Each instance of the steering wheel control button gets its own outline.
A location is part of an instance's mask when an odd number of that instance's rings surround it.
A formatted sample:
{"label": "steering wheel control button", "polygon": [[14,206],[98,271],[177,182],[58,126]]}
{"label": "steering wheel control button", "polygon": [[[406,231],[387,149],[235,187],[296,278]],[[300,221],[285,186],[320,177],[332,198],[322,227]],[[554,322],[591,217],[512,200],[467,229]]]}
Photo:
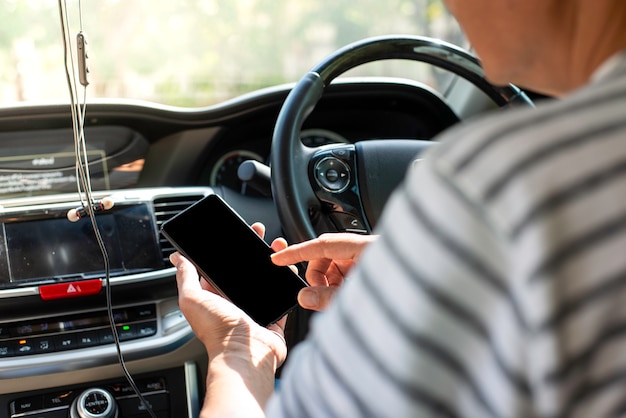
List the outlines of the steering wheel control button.
{"label": "steering wheel control button", "polygon": [[347,164],[335,157],[325,157],[315,164],[314,172],[317,183],[326,190],[332,193],[339,193],[344,191],[350,184],[350,170]]}
{"label": "steering wheel control button", "polygon": [[103,389],[97,388],[93,388],[87,390],[77,397],[72,406],[71,413],[71,418],[114,418],[118,416],[117,409],[117,404],[112,394]]}
{"label": "steering wheel control button", "polygon": [[332,212],[331,217],[335,224],[338,229],[345,232],[349,232],[367,234],[367,229],[362,221],[356,216],[352,214],[343,212]]}
{"label": "steering wheel control button", "polygon": [[350,153],[354,148],[353,144],[352,146],[346,147],[341,147],[332,149],[331,151],[333,155],[344,160],[349,158],[350,154]]}
{"label": "steering wheel control button", "polygon": [[92,295],[98,294],[102,288],[102,279],[94,279],[92,280],[62,283],[40,286],[39,289],[40,297],[44,300],[51,300],[69,298]]}

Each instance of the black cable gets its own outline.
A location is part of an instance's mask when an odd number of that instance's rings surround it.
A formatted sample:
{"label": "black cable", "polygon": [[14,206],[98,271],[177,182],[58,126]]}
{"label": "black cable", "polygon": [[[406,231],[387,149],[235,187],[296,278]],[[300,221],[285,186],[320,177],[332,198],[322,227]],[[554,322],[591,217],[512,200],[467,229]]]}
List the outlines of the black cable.
{"label": "black cable", "polygon": [[105,290],[107,306],[107,311],[117,353],[119,363],[129,384],[137,395],[140,401],[143,405],[146,411],[150,414],[151,418],[157,418],[151,406],[138,388],[132,376],[127,368],[121,348],[119,336],[115,322],[112,305],[112,298],[110,280],[110,262],[105,244],[100,233],[92,207],[87,207],[86,210],[90,218],[94,233],[102,254],[105,268]]}

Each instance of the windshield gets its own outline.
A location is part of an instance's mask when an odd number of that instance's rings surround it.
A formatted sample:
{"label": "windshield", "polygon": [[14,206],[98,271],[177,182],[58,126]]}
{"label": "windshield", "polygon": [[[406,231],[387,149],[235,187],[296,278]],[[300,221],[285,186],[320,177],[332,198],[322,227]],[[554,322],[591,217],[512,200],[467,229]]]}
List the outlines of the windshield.
{"label": "windshield", "polygon": [[[82,30],[87,37],[90,74],[86,98],[119,98],[145,100],[170,105],[192,107],[212,105],[259,88],[296,81],[320,60],[340,47],[365,37],[399,33],[436,37],[463,46],[463,38],[458,27],[439,0],[185,0],[166,1],[144,0],[114,0],[82,1],[62,0],[67,8],[70,33],[75,34]],[[3,22],[0,28],[0,98],[3,104],[28,101],[69,101],[64,65],[62,32],[58,0],[3,0],[0,4],[0,12]],[[410,77],[429,84],[442,83],[441,76],[432,76],[432,69],[417,69],[413,63],[386,62],[353,70],[350,75],[378,75]]]}

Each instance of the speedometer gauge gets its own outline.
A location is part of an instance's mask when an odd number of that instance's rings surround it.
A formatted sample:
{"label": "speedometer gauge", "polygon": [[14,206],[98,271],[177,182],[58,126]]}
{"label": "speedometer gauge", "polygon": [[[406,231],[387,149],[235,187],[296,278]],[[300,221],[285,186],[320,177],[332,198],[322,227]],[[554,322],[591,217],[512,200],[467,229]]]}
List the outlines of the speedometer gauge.
{"label": "speedometer gauge", "polygon": [[223,155],[215,164],[210,175],[210,186],[225,186],[238,191],[241,191],[243,186],[237,175],[237,171],[242,162],[249,160],[255,160],[260,162],[264,162],[263,157],[254,152],[246,150],[234,150]]}

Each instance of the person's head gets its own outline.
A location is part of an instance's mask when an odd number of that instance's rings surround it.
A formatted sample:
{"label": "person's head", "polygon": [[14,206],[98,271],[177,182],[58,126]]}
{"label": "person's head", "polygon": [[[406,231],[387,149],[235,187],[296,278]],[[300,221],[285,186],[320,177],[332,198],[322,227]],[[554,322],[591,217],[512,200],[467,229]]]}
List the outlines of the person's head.
{"label": "person's head", "polygon": [[564,94],[587,82],[592,72],[607,58],[626,46],[626,1],[622,0],[443,0],[458,20],[483,64],[487,76],[493,83],[500,84],[511,82],[530,89],[556,95]]}

